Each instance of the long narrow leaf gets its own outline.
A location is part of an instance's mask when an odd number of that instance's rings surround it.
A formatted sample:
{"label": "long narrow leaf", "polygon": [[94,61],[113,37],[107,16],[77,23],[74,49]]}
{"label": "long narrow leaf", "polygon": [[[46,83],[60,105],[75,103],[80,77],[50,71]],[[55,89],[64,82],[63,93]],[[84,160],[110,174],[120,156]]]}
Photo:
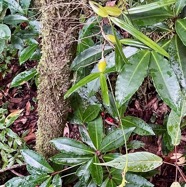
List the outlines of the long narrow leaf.
{"label": "long narrow leaf", "polygon": [[102,95],[103,103],[108,106],[110,105],[109,95],[108,92],[108,88],[105,74],[101,73],[100,74],[100,81],[101,91]]}
{"label": "long narrow leaf", "polygon": [[114,34],[116,42],[115,49],[115,57],[116,71],[119,72],[121,71],[123,66],[124,66],[125,63],[128,63],[128,61],[122,49],[122,46],[120,41],[117,37],[115,30],[113,29]]}
{"label": "long narrow leaf", "polygon": [[136,40],[132,39],[125,38],[127,39],[121,39],[120,41],[122,44],[132,46],[142,48],[147,49],[149,48],[142,43]]}
{"label": "long narrow leaf", "polygon": [[113,16],[111,19],[114,24],[115,24],[122,29],[126,30],[128,32],[137,39],[149,47],[156,51],[164,56],[169,57],[169,54],[161,47],[145,35],[141,32],[139,31],[134,27],[117,18],[113,18]]}
{"label": "long narrow leaf", "polygon": [[80,88],[85,85],[89,82],[99,77],[100,75],[99,71],[98,73],[93,73],[87,76],[82,79],[68,90],[64,96],[65,99],[69,97],[69,96]]}
{"label": "long narrow leaf", "polygon": [[147,12],[140,13],[134,14],[130,14],[130,18],[132,21],[134,25],[141,26],[149,26],[147,25],[151,26],[161,22],[164,20],[167,20],[165,19],[170,18],[174,16],[173,13],[173,12],[162,7],[162,8],[155,9]]}
{"label": "long narrow leaf", "polygon": [[160,1],[155,2],[144,5],[142,5],[135,7],[131,8],[124,12],[126,14],[131,14],[142,13],[152,10],[167,6],[168,6],[176,2],[176,0],[168,0],[164,1],[160,0]]}

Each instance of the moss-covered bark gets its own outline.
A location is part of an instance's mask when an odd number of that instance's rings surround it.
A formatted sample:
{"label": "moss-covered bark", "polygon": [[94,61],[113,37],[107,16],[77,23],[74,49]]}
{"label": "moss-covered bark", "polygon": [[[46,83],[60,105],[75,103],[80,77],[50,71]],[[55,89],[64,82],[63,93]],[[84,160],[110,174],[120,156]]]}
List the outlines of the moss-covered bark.
{"label": "moss-covered bark", "polygon": [[37,136],[36,141],[36,147],[37,151],[48,157],[54,154],[56,151],[52,145],[48,142],[52,139],[62,136],[63,132],[63,129],[65,125],[69,108],[68,102],[63,99],[64,94],[69,87],[70,83],[70,75],[69,64],[72,60],[75,54],[76,50],[76,44],[75,40],[77,36],[77,25],[79,14],[78,6],[79,0],[41,0],[40,3],[42,16],[41,14],[42,32],[41,31],[42,39],[42,56],[38,68],[39,75],[38,98],[38,115],[39,115]]}

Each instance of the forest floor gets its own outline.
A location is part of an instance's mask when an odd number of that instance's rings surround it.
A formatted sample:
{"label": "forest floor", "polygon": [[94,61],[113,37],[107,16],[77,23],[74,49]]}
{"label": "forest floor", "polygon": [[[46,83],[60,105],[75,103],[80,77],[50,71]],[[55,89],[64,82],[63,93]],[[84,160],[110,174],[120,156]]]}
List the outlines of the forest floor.
{"label": "forest floor", "polygon": [[[37,88],[34,82],[30,84],[27,83],[17,88],[10,88],[10,84],[15,75],[20,72],[24,70],[24,67],[28,68],[31,68],[37,65],[37,62],[27,62],[23,68],[19,66],[18,62],[14,61],[8,65],[9,70],[4,78],[0,73],[0,107],[6,107],[10,113],[17,109],[22,109],[24,110],[22,114],[14,123],[11,127],[13,131],[23,138],[26,143],[28,147],[34,149],[36,139],[35,138],[35,134],[37,130],[37,121],[38,117],[37,112]],[[161,100],[158,96],[150,80],[146,79],[136,94],[135,94],[130,103],[126,113],[134,116],[139,117],[149,123],[153,120],[153,123],[162,129],[164,126],[163,124],[165,116],[169,114],[170,110]],[[164,144],[162,140],[162,135],[153,137],[142,137],[138,135],[131,136],[131,140],[138,140],[142,141],[146,145],[139,150],[152,152],[162,157],[165,162],[170,162],[171,153],[166,154],[164,150]],[[148,179],[157,187],[169,187],[175,179],[175,174],[176,170],[174,166],[163,164],[156,172],[152,172],[152,177]],[[71,138],[79,139],[79,134],[78,130],[77,125],[71,124],[68,123],[65,129],[64,135]],[[2,184],[8,179],[15,175],[8,171],[0,175],[0,184]],[[103,120],[106,127],[112,125],[113,121],[112,117],[106,114],[102,114]],[[183,137],[182,142],[177,148],[177,153],[184,153],[186,143]],[[19,174],[25,175],[25,167],[16,170]],[[182,176],[178,173],[178,179],[182,180]],[[183,172],[184,174],[184,168],[182,168]]]}

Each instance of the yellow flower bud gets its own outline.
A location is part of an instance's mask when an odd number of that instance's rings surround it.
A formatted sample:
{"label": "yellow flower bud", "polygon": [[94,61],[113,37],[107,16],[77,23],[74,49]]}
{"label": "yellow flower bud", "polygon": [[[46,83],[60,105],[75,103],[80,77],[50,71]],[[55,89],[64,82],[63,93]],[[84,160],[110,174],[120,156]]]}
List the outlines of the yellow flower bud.
{"label": "yellow flower bud", "polygon": [[102,59],[98,62],[98,68],[99,72],[104,72],[106,68],[106,62],[104,58]]}
{"label": "yellow flower bud", "polygon": [[116,42],[116,40],[114,35],[109,34],[107,35],[106,36],[107,40],[113,43],[114,45]]}

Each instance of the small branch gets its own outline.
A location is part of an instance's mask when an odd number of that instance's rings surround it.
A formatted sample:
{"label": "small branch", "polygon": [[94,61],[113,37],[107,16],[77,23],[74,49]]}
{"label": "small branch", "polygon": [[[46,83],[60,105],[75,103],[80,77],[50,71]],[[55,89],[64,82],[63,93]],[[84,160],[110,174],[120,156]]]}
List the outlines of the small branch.
{"label": "small branch", "polygon": [[11,172],[17,176],[22,177],[23,177],[25,176],[19,173],[14,170],[10,170]]}
{"label": "small branch", "polygon": [[15,165],[14,165],[8,168],[2,169],[1,168],[0,173],[3,173],[7,171],[13,170],[17,168],[19,168],[27,165],[25,164],[21,164],[23,165],[17,164]]}

